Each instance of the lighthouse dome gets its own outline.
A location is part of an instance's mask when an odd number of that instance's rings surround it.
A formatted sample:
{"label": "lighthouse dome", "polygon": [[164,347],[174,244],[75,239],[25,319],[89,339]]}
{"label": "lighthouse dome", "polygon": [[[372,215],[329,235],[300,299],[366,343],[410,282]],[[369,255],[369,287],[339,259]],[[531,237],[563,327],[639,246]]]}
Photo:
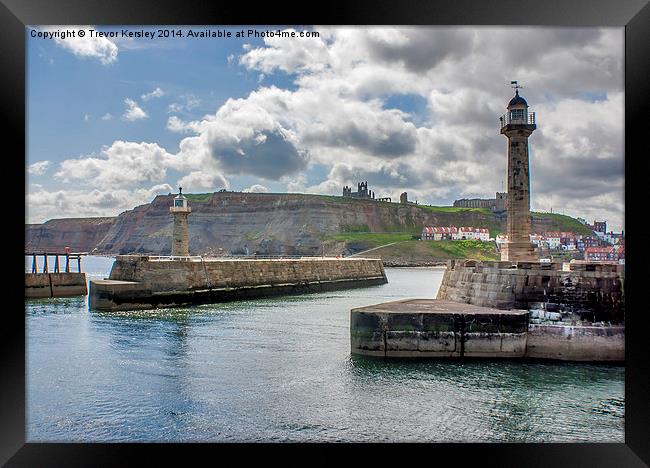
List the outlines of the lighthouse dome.
{"label": "lighthouse dome", "polygon": [[517,90],[515,95],[510,101],[508,105],[508,109],[509,108],[513,106],[518,106],[522,105],[528,107],[527,101],[518,94],[518,90]]}

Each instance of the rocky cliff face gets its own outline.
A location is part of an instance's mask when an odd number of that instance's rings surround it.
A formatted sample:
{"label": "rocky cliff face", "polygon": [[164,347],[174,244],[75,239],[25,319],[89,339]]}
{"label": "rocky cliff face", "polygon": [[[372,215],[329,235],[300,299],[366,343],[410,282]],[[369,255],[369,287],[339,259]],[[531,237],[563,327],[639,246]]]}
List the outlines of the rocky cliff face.
{"label": "rocky cliff face", "polygon": [[[458,213],[430,213],[421,207],[326,196],[295,194],[270,194],[227,192],[218,192],[200,200],[188,200],[193,212],[189,215],[190,252],[196,254],[213,252],[220,248],[229,253],[247,253],[297,255],[320,254],[323,240],[329,235],[352,230],[380,232],[407,231],[418,232],[424,224],[448,224],[458,223]],[[97,247],[99,252],[110,253],[144,252],[168,255],[171,249],[172,217],[169,212],[173,196],[157,196],[151,203],[121,214]],[[463,214],[465,223],[469,225],[495,224],[494,216],[476,211],[469,211]]]}
{"label": "rocky cliff face", "polygon": [[[189,216],[190,254],[216,253],[220,248],[226,253],[255,253],[269,255],[307,255],[320,254],[323,240],[329,235],[353,231],[419,233],[424,225],[486,226],[497,230],[505,228],[505,221],[484,210],[449,211],[432,209],[425,206],[390,203],[330,196],[298,194],[271,194],[227,192],[201,195],[187,195],[192,212]],[[42,248],[62,248],[67,245],[75,249],[107,254],[144,253],[170,255],[173,218],[169,211],[174,195],[156,196],[152,202],[125,212],[114,218],[97,218],[52,220],[42,225],[27,225],[26,245]]]}
{"label": "rocky cliff face", "polygon": [[86,252],[95,248],[100,243],[117,218],[108,217],[104,218],[80,218],[54,219],[42,224],[26,225],[25,251],[62,252],[66,246],[74,252]]}

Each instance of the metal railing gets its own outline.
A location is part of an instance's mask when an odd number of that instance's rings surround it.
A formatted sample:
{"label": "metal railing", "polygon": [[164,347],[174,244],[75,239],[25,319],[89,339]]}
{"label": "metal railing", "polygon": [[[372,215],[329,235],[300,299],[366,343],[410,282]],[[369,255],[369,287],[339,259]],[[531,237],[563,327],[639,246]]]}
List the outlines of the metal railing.
{"label": "metal railing", "polygon": [[[31,257],[32,262],[31,267],[31,273],[34,274],[41,272],[42,273],[75,273],[70,266],[70,260],[76,260],[77,268],[76,273],[82,273],[81,262],[81,258],[86,253],[67,253],[35,252],[25,252],[25,257],[27,258]],[[51,270],[48,264],[48,257],[53,257],[54,261],[53,270]],[[37,257],[43,257],[42,268],[39,264]],[[61,263],[65,260],[65,266]]]}
{"label": "metal railing", "polygon": [[499,119],[500,124],[500,128],[504,128],[507,125],[512,124],[527,125],[525,124],[532,125],[536,124],[535,112],[528,112],[526,117],[522,118],[512,118],[510,113],[503,114]]}
{"label": "metal railing", "polygon": [[336,256],[326,255],[259,255],[249,254],[235,255],[229,254],[231,255],[211,256],[208,255],[204,256],[146,256],[149,261],[175,261],[198,262],[206,260],[230,260],[234,259],[251,260],[258,259],[262,260],[285,259],[308,259],[331,258],[337,258]]}

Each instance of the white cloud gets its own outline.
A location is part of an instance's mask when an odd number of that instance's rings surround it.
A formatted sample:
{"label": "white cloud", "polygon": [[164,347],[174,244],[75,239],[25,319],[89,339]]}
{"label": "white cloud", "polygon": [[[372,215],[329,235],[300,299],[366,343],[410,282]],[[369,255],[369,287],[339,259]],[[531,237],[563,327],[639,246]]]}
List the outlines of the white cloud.
{"label": "white cloud", "polygon": [[160,87],[156,87],[154,90],[148,93],[144,94],[141,95],[141,99],[145,101],[155,98],[159,98],[165,95],[166,94]]}
{"label": "white cloud", "polygon": [[45,174],[51,163],[52,162],[45,160],[47,161],[40,161],[29,165],[28,168],[28,173],[34,175],[41,175]]}
{"label": "white cloud", "polygon": [[174,102],[168,106],[168,113],[184,113],[192,111],[196,108],[201,104],[201,100],[195,96],[190,94],[179,96],[179,102]]}
{"label": "white cloud", "polygon": [[108,65],[113,63],[117,60],[118,52],[118,48],[115,43],[107,38],[91,37],[87,30],[96,28],[93,26],[78,26],[67,25],[63,26],[40,26],[35,29],[40,31],[51,32],[70,30],[78,31],[82,30],[86,31],[85,37],[81,37],[77,34],[73,37],[69,37],[65,39],[54,37],[53,39],[57,45],[71,52],[76,56],[83,58],[93,58],[98,60],[104,65]]}
{"label": "white cloud", "polygon": [[147,118],[148,114],[141,108],[138,105],[134,100],[127,98],[124,101],[126,108],[123,115],[123,119],[130,121],[133,121]]}
{"label": "white cloud", "polygon": [[105,113],[101,118],[101,120],[106,121],[111,120],[113,118],[112,114],[108,113]]}
{"label": "white cloud", "polygon": [[[288,190],[339,192],[342,183],[355,184],[358,178],[369,181],[376,191],[393,196],[405,190],[422,202],[445,204],[464,196],[491,197],[500,187],[506,171],[505,138],[498,133],[498,116],[504,112],[512,91],[506,86],[514,78],[526,86],[522,93],[537,113],[538,129],[531,139],[532,206],[553,203],[575,216],[589,216],[581,200],[598,204],[602,216],[608,217],[613,225],[622,225],[623,163],[622,73],[623,39],[622,28],[431,28],[420,27],[318,28],[321,39],[297,42],[265,40],[263,47],[246,47],[238,62],[248,69],[270,75],[279,70],[293,75],[295,88],[287,91],[263,86],[238,103],[237,113],[245,120],[244,109],[257,107],[294,134],[296,148],[309,152],[311,164],[320,164],[331,169],[326,179],[309,187],[301,178],[287,183]],[[425,103],[416,122],[398,105],[403,96],[415,96]]]}
{"label": "white cloud", "polygon": [[[200,159],[205,163],[210,161],[218,166],[224,173],[229,175],[250,174],[263,178],[276,180],[287,174],[296,172],[307,166],[308,153],[298,148],[295,132],[276,117],[275,110],[266,106],[270,102],[261,102],[251,97],[257,93],[252,93],[248,99],[229,99],[214,115],[206,117],[199,122],[193,122],[190,128],[200,134],[183,139],[180,144],[181,153],[187,161]],[[177,120],[172,122],[179,127],[182,128]]]}
{"label": "white cloud", "polygon": [[[318,28],[321,37],[290,40],[266,37],[262,46],[245,45],[240,57],[228,56],[228,64],[238,63],[268,83],[273,83],[277,71],[294,82],[289,89],[263,85],[243,98],[227,100],[216,112],[198,119],[192,113],[202,104],[196,96],[185,94],[169,105],[168,131],[194,134],[179,141],[180,152],[149,163],[154,170],[151,175],[138,166],[136,173],[148,176],[143,180],[161,182],[161,171],[172,167],[180,171],[183,184],[209,188],[237,174],[284,182],[290,191],[340,194],[342,185],[367,180],[377,195],[396,197],[404,190],[422,203],[449,204],[457,197],[492,197],[506,177],[506,140],[498,131],[498,120],[512,94],[507,84],[515,78],[526,87],[521,92],[537,113],[538,129],[531,138],[532,208],[564,210],[569,214],[588,218],[595,209],[613,225],[623,225],[623,30],[619,28],[370,27]],[[101,162],[108,157],[90,155],[85,163],[75,163],[81,173],[88,172],[93,183],[105,184],[119,175]],[[320,165],[321,181],[304,175],[313,165]],[[131,99],[134,115],[146,113]]]}
{"label": "white cloud", "polygon": [[304,174],[297,174],[299,175],[283,178],[285,179],[280,181],[287,184],[287,192],[302,193],[306,192],[307,178]]}
{"label": "white cloud", "polygon": [[194,191],[197,189],[208,189],[212,191],[216,191],[223,188],[228,189],[230,186],[228,182],[223,175],[214,171],[206,170],[202,171],[197,171],[191,172],[177,181],[177,185],[185,187],[190,191]]}
{"label": "white cloud", "polygon": [[84,114],[84,120],[85,122],[89,121],[90,117],[89,114]]}
{"label": "white cloud", "polygon": [[154,186],[135,189],[108,189],[104,190],[96,189],[91,190],[69,189],[49,191],[42,188],[30,191],[27,195],[27,223],[41,223],[53,218],[107,216],[115,216],[122,211],[129,210],[136,206],[148,203],[157,195],[167,194],[176,191],[168,184],[159,184]]}
{"label": "white cloud", "polygon": [[194,132],[199,133],[201,126],[201,122],[197,121],[185,122],[180,119],[176,116],[170,116],[167,122],[166,128],[170,131],[178,133],[189,133]]}
{"label": "white cloud", "polygon": [[[269,47],[257,48],[243,48],[249,51],[240,57],[240,63],[251,69],[257,69],[267,73],[277,70],[288,72],[294,72],[300,70],[319,70],[326,66],[328,59],[328,50],[322,38],[302,38],[298,37],[290,39],[275,37],[266,37],[263,42]],[[285,30],[291,32],[296,30],[289,28]]]}
{"label": "white cloud", "polygon": [[262,185],[258,184],[255,184],[245,189],[244,188],[243,192],[258,193],[268,193],[269,191],[270,190],[266,187]]}
{"label": "white cloud", "polygon": [[78,183],[102,189],[132,187],[144,182],[163,182],[166,176],[166,170],[170,167],[179,167],[180,159],[168,153],[155,143],[137,143],[117,140],[109,147],[104,147],[99,156],[90,155],[75,159],[64,160],[60,165],[60,170],[54,174],[55,178],[68,182],[74,181]]}

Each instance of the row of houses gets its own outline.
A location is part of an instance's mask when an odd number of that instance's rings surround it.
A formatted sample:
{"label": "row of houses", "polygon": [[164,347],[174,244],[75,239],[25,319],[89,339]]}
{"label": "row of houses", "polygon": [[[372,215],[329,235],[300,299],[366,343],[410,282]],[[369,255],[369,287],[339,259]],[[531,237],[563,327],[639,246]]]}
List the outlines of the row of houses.
{"label": "row of houses", "polygon": [[598,221],[594,220],[593,224],[588,224],[585,220],[581,218],[577,218],[577,220],[584,224],[588,228],[593,231],[596,236],[600,239],[611,245],[622,244],[624,241],[624,231],[618,233],[612,232],[614,231],[607,232],[607,221]]}
{"label": "row of houses", "polygon": [[606,233],[595,231],[595,234],[602,240],[606,242],[611,245],[622,244],[624,241],[624,232],[618,233],[610,232]]}
{"label": "row of houses", "polygon": [[618,244],[614,246],[600,247],[590,247],[585,250],[584,255],[584,259],[588,261],[613,261],[622,262],[625,258],[625,249],[623,244]]}
{"label": "row of houses", "polygon": [[[537,247],[543,250],[555,250],[578,251],[582,252],[591,247],[604,247],[606,241],[598,236],[586,236],[569,232],[549,232],[542,234],[530,234],[530,241]],[[497,247],[506,242],[507,238],[505,234],[499,234],[496,239]],[[620,239],[619,245],[623,245],[623,239]]]}
{"label": "row of houses", "polygon": [[468,240],[491,241],[488,228],[466,227],[456,227],[450,226],[448,227],[424,227],[421,236],[421,240]]}

